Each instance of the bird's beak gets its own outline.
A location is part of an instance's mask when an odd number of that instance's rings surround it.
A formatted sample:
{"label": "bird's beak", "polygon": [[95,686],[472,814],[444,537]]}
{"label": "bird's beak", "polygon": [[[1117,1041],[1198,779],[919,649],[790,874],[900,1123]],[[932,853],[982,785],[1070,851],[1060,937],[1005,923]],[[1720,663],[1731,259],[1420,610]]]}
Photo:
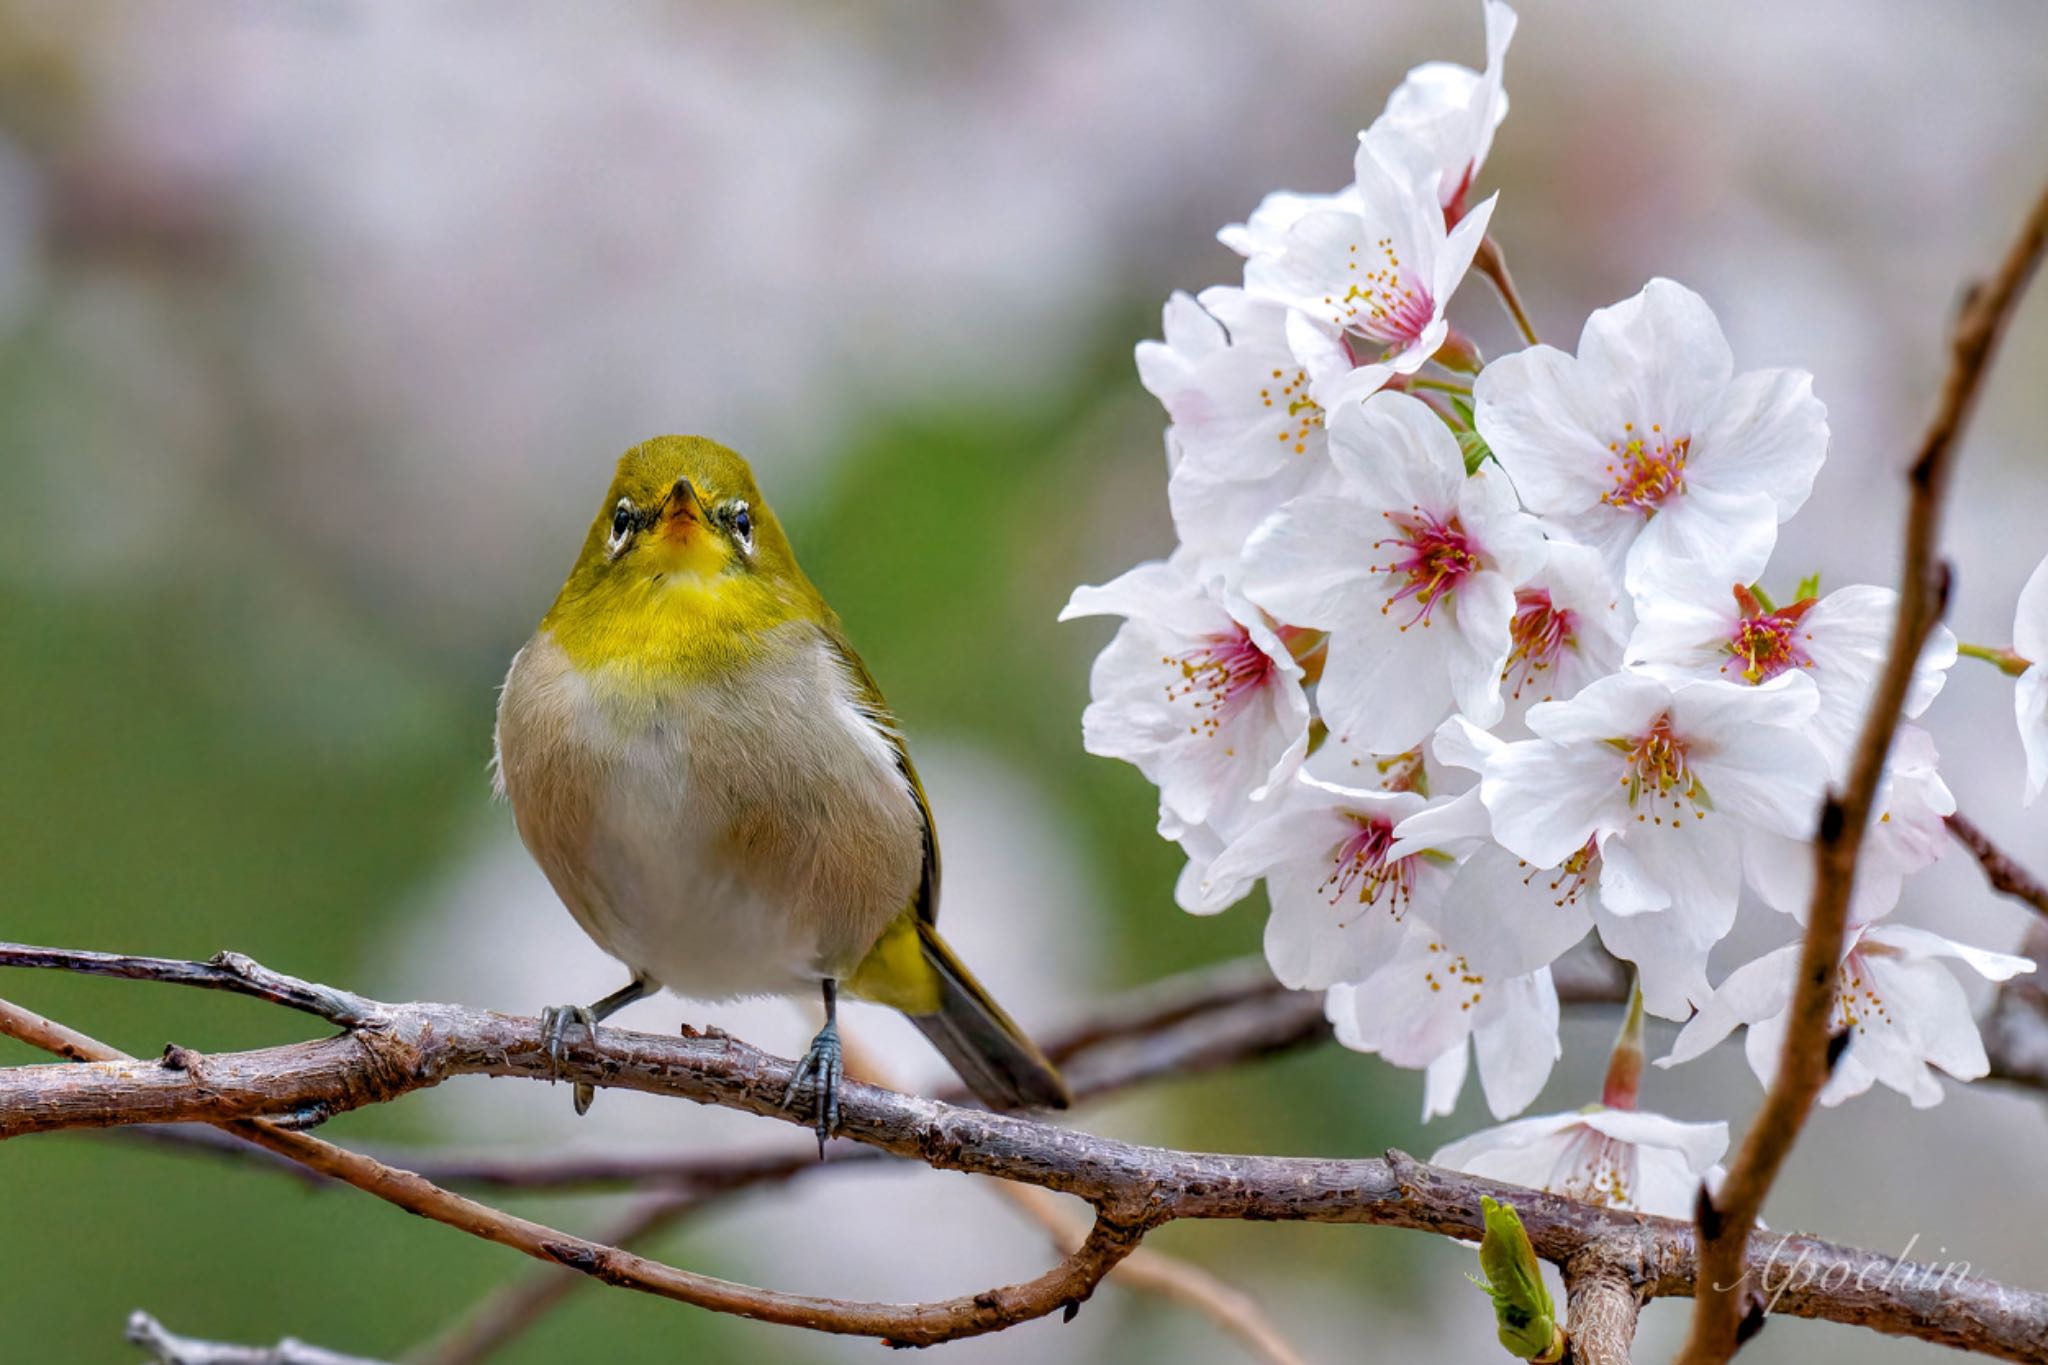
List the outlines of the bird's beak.
{"label": "bird's beak", "polygon": [[688,542],[695,528],[704,521],[702,504],[690,480],[686,477],[677,480],[661,506],[658,521],[661,534],[682,542]]}

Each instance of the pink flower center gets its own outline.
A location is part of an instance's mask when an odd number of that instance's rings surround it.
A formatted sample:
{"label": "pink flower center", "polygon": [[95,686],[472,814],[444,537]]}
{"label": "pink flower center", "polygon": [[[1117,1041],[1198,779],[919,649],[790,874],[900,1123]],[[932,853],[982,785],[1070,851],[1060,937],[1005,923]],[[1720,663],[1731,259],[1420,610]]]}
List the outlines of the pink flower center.
{"label": "pink flower center", "polygon": [[1399,534],[1375,542],[1373,548],[1391,547],[1395,556],[1389,563],[1369,565],[1370,571],[1396,575],[1400,584],[1380,608],[1385,615],[1395,603],[1413,598],[1418,610],[1400,629],[1405,630],[1419,622],[1427,628],[1435,604],[1454,593],[1462,580],[1483,568],[1480,551],[1463,530],[1455,514],[1446,522],[1417,509],[1407,514],[1383,513]]}
{"label": "pink flower center", "polygon": [[1690,772],[1687,742],[1674,734],[1668,712],[1659,715],[1647,731],[1634,739],[1614,739],[1607,742],[1628,756],[1621,782],[1627,793],[1628,804],[1638,821],[1679,827],[1683,811],[1689,808],[1696,818],[1703,819],[1709,804],[1700,780]]}
{"label": "pink flower center", "polygon": [[1324,409],[1307,395],[1308,377],[1306,370],[1295,369],[1290,379],[1284,369],[1271,370],[1272,383],[1261,387],[1259,394],[1263,408],[1285,411],[1287,418],[1276,435],[1281,445],[1291,445],[1294,454],[1306,454],[1310,437],[1324,427]]}
{"label": "pink flower center", "polygon": [[1192,735],[1215,736],[1229,720],[1272,676],[1276,665],[1241,625],[1233,631],[1209,635],[1199,647],[1178,656],[1163,656],[1160,662],[1178,675],[1164,686],[1170,704],[1185,704],[1195,714],[1188,731]]}
{"label": "pink flower center", "polygon": [[[1525,689],[1536,687],[1540,675],[1548,674],[1566,649],[1577,650],[1576,619],[1572,612],[1556,607],[1546,589],[1521,589],[1515,593],[1515,613],[1510,623],[1511,649],[1502,674],[1503,682],[1511,685],[1511,695],[1519,701]],[[1550,700],[1546,692],[1542,700]]]}
{"label": "pink flower center", "polygon": [[1384,237],[1362,252],[1360,243],[1351,244],[1347,261],[1348,284],[1342,294],[1323,297],[1335,325],[1383,346],[1383,355],[1390,356],[1413,346],[1436,318],[1436,304],[1427,287],[1405,270],[1391,238]]}
{"label": "pink flower center", "polygon": [[1805,599],[1769,612],[1747,586],[1735,585],[1734,594],[1743,614],[1730,634],[1725,650],[1741,665],[1741,678],[1757,685],[1791,669],[1814,666],[1800,642],[1807,637],[1800,627],[1800,621],[1813,604],[1813,598]]}
{"label": "pink flower center", "polygon": [[1623,438],[1609,444],[1610,457],[1604,470],[1613,481],[1612,488],[1600,495],[1600,503],[1619,509],[1633,509],[1648,517],[1668,500],[1685,492],[1684,476],[1691,437],[1668,437],[1661,433],[1661,424],[1652,424],[1648,437],[1637,432],[1634,423],[1625,423]]}
{"label": "pink flower center", "polygon": [[1403,915],[1413,890],[1414,872],[1411,858],[1389,860],[1387,854],[1394,842],[1392,822],[1383,818],[1346,813],[1344,817],[1354,828],[1335,848],[1331,855],[1332,870],[1319,889],[1333,906],[1353,895],[1360,905],[1378,905],[1383,894],[1389,896],[1389,907],[1396,920]]}

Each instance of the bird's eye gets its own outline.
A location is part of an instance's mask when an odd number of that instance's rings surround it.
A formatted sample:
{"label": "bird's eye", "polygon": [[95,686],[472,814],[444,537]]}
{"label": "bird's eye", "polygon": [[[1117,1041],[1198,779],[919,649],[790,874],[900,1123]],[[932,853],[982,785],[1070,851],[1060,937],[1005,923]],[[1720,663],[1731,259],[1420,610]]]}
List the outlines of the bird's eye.
{"label": "bird's eye", "polygon": [[612,554],[617,556],[637,526],[637,515],[634,507],[629,499],[621,499],[615,509],[611,523],[609,549]]}
{"label": "bird's eye", "polygon": [[730,516],[730,524],[742,547],[751,551],[753,536],[753,525],[748,505],[743,502],[736,504]]}

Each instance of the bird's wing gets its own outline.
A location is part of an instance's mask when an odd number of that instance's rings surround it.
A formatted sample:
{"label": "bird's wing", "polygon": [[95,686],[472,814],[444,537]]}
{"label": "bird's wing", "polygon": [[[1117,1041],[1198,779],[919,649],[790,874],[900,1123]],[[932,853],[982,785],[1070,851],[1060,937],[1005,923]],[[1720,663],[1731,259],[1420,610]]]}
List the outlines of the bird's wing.
{"label": "bird's wing", "polygon": [[869,670],[847,639],[836,620],[827,621],[824,636],[854,685],[854,703],[859,713],[889,745],[899,771],[917,807],[922,837],[922,872],[913,905],[917,918],[927,923],[936,923],[940,880],[940,857],[928,800],[893,713]]}

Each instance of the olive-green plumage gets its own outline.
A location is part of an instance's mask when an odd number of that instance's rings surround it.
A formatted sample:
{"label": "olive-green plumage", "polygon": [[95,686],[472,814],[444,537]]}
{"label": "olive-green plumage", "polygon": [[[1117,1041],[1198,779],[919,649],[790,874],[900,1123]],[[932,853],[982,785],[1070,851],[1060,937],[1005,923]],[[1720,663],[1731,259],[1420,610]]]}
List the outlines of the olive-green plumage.
{"label": "olive-green plumage", "polygon": [[[1065,1105],[1067,1094],[1055,1070],[969,974],[935,931],[940,859],[927,800],[884,698],[829,607],[798,566],[785,535],[740,456],[704,438],[662,437],[628,450],[560,595],[511,667],[499,706],[497,771],[523,839],[580,925],[640,980],[703,999],[806,993],[835,984],[910,1015],[982,1100],[998,1107]],[[836,1069],[836,1031],[820,1037]]]}

